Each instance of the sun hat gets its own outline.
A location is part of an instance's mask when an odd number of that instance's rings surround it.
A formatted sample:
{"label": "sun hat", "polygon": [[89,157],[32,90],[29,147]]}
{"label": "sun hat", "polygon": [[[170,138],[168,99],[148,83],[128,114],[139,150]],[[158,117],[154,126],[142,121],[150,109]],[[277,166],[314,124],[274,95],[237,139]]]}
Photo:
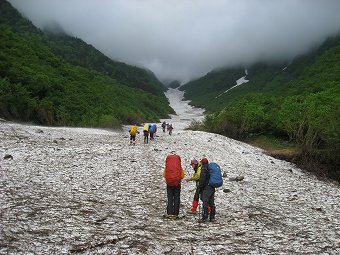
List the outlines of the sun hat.
{"label": "sun hat", "polygon": [[198,163],[199,162],[195,159],[193,159],[190,161],[190,165],[197,165]]}

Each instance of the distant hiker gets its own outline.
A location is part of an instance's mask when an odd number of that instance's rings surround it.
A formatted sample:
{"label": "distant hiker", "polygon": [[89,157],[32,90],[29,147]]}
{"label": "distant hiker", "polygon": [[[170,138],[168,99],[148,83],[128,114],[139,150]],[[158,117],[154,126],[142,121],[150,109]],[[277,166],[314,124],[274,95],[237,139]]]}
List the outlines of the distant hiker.
{"label": "distant hiker", "polygon": [[149,124],[147,123],[145,123],[143,127],[144,141],[144,143],[148,143],[149,137]]}
{"label": "distant hiker", "polygon": [[[209,185],[210,174],[209,173],[208,166],[208,162],[207,158],[202,158],[201,161],[201,166],[202,164],[199,185],[201,191],[200,195],[203,203],[202,215],[200,219],[199,218],[199,222],[206,222],[208,218],[208,214],[210,215],[210,221],[213,222],[215,221],[215,217],[216,211],[214,200],[215,191],[215,187]],[[208,212],[208,209],[209,205],[211,209],[210,214]]]}
{"label": "distant hiker", "polygon": [[163,132],[165,132],[166,127],[167,125],[165,121],[163,121],[162,126],[161,124]]}
{"label": "distant hiker", "polygon": [[130,134],[130,144],[136,144],[135,138],[136,140],[136,135],[139,134],[138,128],[136,124],[133,124],[130,128],[129,132]]}
{"label": "distant hiker", "polygon": [[197,209],[199,202],[199,197],[200,191],[199,182],[201,171],[201,165],[196,159],[192,159],[194,160],[191,160],[190,164],[192,167],[194,171],[194,173],[192,177],[186,179],[186,182],[193,181],[195,181],[196,185],[196,188],[192,204],[192,208],[188,211],[188,213],[195,214],[197,213]]}
{"label": "distant hiker", "polygon": [[180,199],[181,185],[181,181],[184,177],[184,172],[183,168],[181,164],[181,159],[179,155],[172,153],[166,157],[166,162],[163,174],[167,185],[167,217],[171,219],[175,219],[179,216]]}
{"label": "distant hiker", "polygon": [[173,128],[172,124],[169,124],[168,128],[169,134],[170,136],[172,133]]}
{"label": "distant hiker", "polygon": [[150,140],[154,140],[155,134],[157,131],[157,125],[156,124],[152,124],[149,126],[150,130]]}

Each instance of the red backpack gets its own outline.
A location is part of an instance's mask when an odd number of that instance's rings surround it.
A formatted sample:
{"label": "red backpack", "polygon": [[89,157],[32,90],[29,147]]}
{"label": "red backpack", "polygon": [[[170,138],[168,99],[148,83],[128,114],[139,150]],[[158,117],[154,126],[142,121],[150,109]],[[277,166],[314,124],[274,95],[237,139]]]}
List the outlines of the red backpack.
{"label": "red backpack", "polygon": [[165,175],[166,182],[168,186],[177,186],[180,184],[181,180],[181,173],[182,169],[181,164],[181,160],[180,156],[175,154],[170,154],[172,155],[168,155],[166,159],[166,177]]}

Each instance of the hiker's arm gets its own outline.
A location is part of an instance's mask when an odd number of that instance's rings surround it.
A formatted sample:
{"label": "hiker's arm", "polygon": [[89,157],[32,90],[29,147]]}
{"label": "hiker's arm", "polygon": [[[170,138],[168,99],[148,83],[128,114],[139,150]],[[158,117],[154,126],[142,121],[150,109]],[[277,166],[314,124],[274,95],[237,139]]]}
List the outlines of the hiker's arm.
{"label": "hiker's arm", "polygon": [[163,176],[165,179],[166,175],[166,168],[165,166],[163,173]]}
{"label": "hiker's arm", "polygon": [[182,166],[181,168],[181,179],[185,178],[184,177],[184,171]]}

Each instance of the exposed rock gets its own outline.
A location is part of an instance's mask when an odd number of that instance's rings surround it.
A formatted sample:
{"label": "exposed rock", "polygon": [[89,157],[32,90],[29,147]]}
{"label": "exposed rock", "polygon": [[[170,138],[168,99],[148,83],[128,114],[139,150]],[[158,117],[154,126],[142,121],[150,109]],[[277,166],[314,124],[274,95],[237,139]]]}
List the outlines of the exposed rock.
{"label": "exposed rock", "polygon": [[13,156],[9,154],[6,154],[4,157],[5,160],[9,159],[13,159]]}
{"label": "exposed rock", "polygon": [[231,181],[236,181],[236,182],[244,180],[244,176],[235,176],[237,177],[232,177],[228,179]]}

